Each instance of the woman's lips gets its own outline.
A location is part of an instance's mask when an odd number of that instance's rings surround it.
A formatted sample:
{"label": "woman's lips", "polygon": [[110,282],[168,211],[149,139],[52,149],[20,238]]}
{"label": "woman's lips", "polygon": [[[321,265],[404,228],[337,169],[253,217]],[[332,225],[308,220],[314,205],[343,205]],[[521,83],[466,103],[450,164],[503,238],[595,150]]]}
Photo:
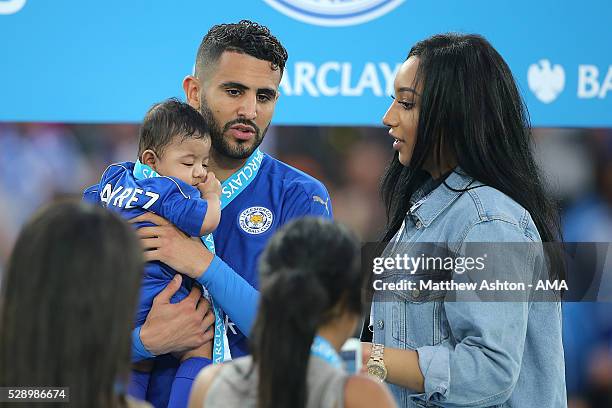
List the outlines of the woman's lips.
{"label": "woman's lips", "polygon": [[395,138],[394,137],[393,149],[395,150],[399,150],[402,146],[404,142],[405,141]]}
{"label": "woman's lips", "polygon": [[393,145],[393,149],[395,150],[399,150],[403,144],[404,142],[405,141],[401,139],[396,137],[393,132],[393,129],[389,129],[388,133],[394,140]]}

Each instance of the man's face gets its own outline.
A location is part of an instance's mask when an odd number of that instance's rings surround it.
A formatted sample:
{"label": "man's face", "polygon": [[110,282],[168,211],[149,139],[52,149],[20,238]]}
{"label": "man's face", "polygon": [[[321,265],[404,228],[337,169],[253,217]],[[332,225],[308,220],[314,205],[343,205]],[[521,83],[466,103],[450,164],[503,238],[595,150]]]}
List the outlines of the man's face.
{"label": "man's face", "polygon": [[216,152],[233,159],[243,159],[249,157],[261,143],[272,117],[278,96],[278,88],[281,78],[281,70],[272,70],[270,62],[244,54],[225,51],[216,64],[203,73],[199,110],[209,123],[212,145]]}

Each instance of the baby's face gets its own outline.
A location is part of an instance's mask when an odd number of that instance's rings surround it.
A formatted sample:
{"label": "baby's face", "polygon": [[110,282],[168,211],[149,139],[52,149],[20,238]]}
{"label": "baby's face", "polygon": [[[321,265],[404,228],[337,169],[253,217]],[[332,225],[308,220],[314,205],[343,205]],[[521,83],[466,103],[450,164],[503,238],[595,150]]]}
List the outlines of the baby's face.
{"label": "baby's face", "polygon": [[162,154],[158,159],[155,170],[161,175],[175,177],[190,185],[194,186],[204,181],[206,177],[209,158],[210,144],[210,138],[202,139],[183,139],[175,136],[172,142],[166,146]]}

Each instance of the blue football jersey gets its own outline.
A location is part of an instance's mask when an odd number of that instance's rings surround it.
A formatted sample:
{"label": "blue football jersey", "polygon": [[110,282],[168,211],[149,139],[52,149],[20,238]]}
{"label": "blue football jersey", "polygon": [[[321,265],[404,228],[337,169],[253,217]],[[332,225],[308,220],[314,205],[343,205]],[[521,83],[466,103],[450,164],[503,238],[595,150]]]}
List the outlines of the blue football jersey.
{"label": "blue football jersey", "polygon": [[[260,256],[267,242],[276,231],[290,220],[305,216],[319,216],[332,218],[332,210],[329,195],[323,184],[314,178],[264,153],[258,174],[242,193],[237,196],[222,212],[221,221],[214,234],[215,238],[216,254],[255,289],[259,288],[257,265]],[[232,357],[236,358],[248,353],[247,342],[245,337],[231,320],[231,316],[227,316],[227,331]],[[232,188],[231,184],[224,188]]]}

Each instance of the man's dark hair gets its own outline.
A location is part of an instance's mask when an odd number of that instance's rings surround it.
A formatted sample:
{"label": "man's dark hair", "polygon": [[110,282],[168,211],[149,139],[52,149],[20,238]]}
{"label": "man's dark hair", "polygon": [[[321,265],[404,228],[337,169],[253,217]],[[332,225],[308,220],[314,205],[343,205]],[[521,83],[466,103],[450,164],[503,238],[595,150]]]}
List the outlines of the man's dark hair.
{"label": "man's dark hair", "polygon": [[198,77],[205,67],[217,62],[223,52],[230,51],[249,55],[261,60],[269,61],[273,70],[280,69],[282,75],[288,56],[287,51],[276,37],[272,35],[267,27],[248,20],[242,20],[238,23],[214,25],[204,37],[199,47],[196,59],[196,68],[195,73]]}
{"label": "man's dark hair", "polygon": [[172,98],[153,105],[146,114],[140,129],[138,154],[139,158],[146,149],[153,150],[156,154],[161,155],[165,147],[172,141],[173,137],[178,136],[184,139],[203,139],[209,137],[209,128],[207,122],[199,112],[186,103],[182,102],[175,98]]}

